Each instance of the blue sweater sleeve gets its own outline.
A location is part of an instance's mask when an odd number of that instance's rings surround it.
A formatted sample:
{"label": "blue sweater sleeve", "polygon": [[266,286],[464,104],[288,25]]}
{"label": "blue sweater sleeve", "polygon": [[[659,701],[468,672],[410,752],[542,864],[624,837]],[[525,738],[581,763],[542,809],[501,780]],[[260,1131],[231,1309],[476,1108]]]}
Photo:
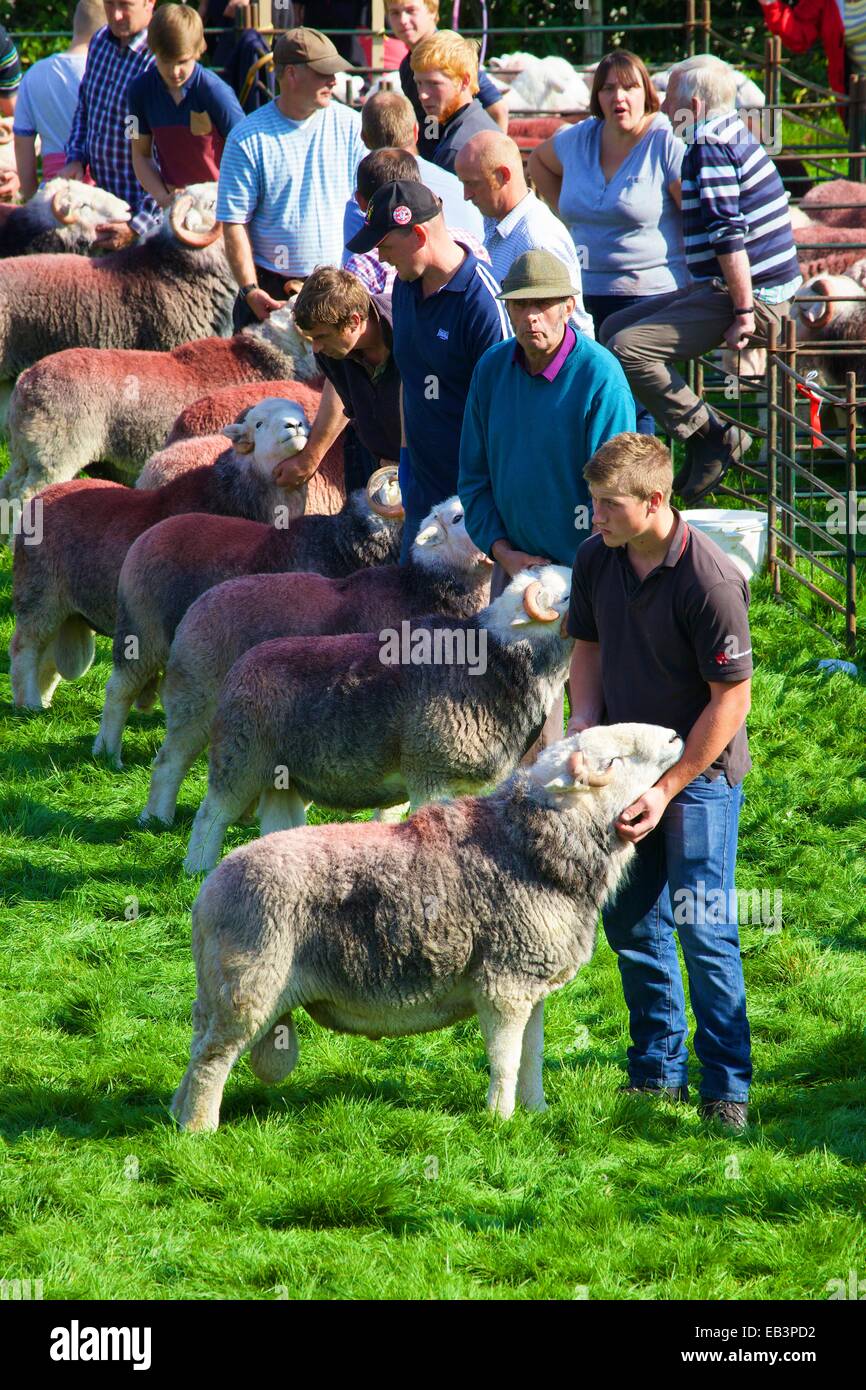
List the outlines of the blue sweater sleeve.
{"label": "blue sweater sleeve", "polygon": [[479,67],[478,80],[479,84],[478,99],[485,109],[503,99],[503,94],[483,69]]}
{"label": "blue sweater sleeve", "polygon": [[496,540],[508,538],[508,532],[495,505],[488,464],[485,422],[487,409],[480,400],[479,371],[477,366],[472,377],[463,418],[460,443],[458,493],[463,505],[467,532],[479,550],[489,555]]}

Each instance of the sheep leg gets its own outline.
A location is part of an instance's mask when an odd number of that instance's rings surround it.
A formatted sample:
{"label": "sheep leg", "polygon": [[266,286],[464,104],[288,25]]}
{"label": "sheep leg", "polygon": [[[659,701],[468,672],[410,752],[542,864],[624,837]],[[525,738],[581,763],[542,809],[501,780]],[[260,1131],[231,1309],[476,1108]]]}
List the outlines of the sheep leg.
{"label": "sheep leg", "polygon": [[207,745],[207,730],[201,731],[197,726],[169,728],[163,742],[154,759],[148,800],[139,820],[142,825],[153,819],[168,825],[173,823],[180,786],[195,759]]}
{"label": "sheep leg", "polygon": [[19,626],[14,633],[10,647],[10,673],[14,704],[19,707],[42,710],[45,706],[41,674],[51,642],[43,646],[32,639],[23,637]]}
{"label": "sheep leg", "polygon": [[528,1110],[540,1112],[548,1108],[544,1097],[542,1072],[544,1033],[544,1001],[540,1000],[534,1007],[524,1032],[517,1086],[517,1093],[520,1103]]}
{"label": "sheep leg", "polygon": [[490,1082],[487,1098],[487,1109],[499,1118],[508,1119],[513,1115],[524,1033],[532,1010],[530,1004],[484,999],[479,1002],[477,1012],[490,1066]]}
{"label": "sheep leg", "polygon": [[401,823],[404,813],[409,809],[409,803],[402,803],[391,806],[378,808],[374,813],[372,819],[383,824],[397,824]]}
{"label": "sheep leg", "polygon": [[215,1131],[218,1127],[220,1106],[225,1083],[233,1064],[249,1044],[249,1037],[238,1035],[238,1024],[236,1020],[230,1031],[226,1031],[217,1023],[213,1024],[191,1057],[189,1066],[172,1104],[172,1110],[181,1128],[191,1132]]}
{"label": "sheep leg", "polygon": [[39,665],[37,677],[42,700],[43,707],[50,707],[55,691],[60,682],[61,677],[54,660],[52,642],[42,654]]}
{"label": "sheep leg", "polygon": [[93,746],[93,756],[103,755],[113,761],[118,769],[122,768],[121,756],[123,731],[133,704],[141,692],[145,690],[154,678],[153,672],[133,670],[135,663],[128,661],[124,667],[116,666],[106,686],[105,701],[99,731]]}
{"label": "sheep leg", "polygon": [[436,782],[421,779],[410,781],[407,777],[406,782],[411,812],[413,813],[421,807],[433,801],[447,798],[449,794],[449,788]]}
{"label": "sheep leg", "polygon": [[284,789],[268,788],[261,793],[258,804],[258,816],[261,835],[303,826],[306,824],[306,805],[294,788]]}
{"label": "sheep leg", "polygon": [[242,813],[248,802],[247,796],[241,796],[230,806],[210,789],[198,809],[193,825],[184,866],[186,873],[193,875],[214,868],[220,855],[226,830]]}

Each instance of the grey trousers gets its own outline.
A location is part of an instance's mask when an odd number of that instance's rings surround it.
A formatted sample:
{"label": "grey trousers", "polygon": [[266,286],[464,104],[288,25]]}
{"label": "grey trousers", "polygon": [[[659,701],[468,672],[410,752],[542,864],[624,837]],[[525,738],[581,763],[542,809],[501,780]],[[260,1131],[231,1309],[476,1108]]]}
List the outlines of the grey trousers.
{"label": "grey trousers", "polygon": [[[538,737],[520,760],[520,766],[531,766],[542,752],[553,743],[562,739],[564,735],[564,689],[554,702]],[[496,562],[491,579],[491,602],[500,595],[510,582],[510,575]]]}
{"label": "grey trousers", "polygon": [[[695,358],[720,345],[724,333],[733,320],[733,304],[728,290],[717,281],[704,281],[651,300],[645,308],[638,302],[607,317],[600,331],[600,340],[619,360],[633,392],[668,435],[685,442],[708,418],[708,407],[688,386],[675,367],[676,360]],[[756,331],[749,345],[765,346],[770,324],[779,326],[789,304],[768,305],[755,298]]]}

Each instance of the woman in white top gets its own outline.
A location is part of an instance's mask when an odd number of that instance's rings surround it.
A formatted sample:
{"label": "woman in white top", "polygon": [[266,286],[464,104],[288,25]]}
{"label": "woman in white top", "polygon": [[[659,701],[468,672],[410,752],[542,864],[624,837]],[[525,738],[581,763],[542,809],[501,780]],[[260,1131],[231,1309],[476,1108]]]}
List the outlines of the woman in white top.
{"label": "woman in white top", "polygon": [[[660,101],[641,58],[619,49],[603,57],[595,72],[590,103],[591,118],[562,130],[538,146],[529,159],[529,171],[539,192],[567,224],[581,260],[585,304],[593,319],[597,338],[604,319],[638,300],[669,294],[689,283],[682,238],[680,168],[686,148],[659,109]],[[654,433],[653,417],[636,401],[638,432]]]}

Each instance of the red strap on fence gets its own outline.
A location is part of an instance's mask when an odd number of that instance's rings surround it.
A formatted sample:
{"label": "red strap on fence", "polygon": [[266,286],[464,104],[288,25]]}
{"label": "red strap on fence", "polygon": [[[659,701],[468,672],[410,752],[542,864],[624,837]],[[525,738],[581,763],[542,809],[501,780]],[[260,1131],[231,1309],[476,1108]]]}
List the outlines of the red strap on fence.
{"label": "red strap on fence", "polygon": [[812,448],[821,449],[822,441],[814,432],[821,429],[820,411],[822,402],[821,398],[817,393],[797,382],[795,388],[809,399],[809,425],[813,432],[812,439]]}

